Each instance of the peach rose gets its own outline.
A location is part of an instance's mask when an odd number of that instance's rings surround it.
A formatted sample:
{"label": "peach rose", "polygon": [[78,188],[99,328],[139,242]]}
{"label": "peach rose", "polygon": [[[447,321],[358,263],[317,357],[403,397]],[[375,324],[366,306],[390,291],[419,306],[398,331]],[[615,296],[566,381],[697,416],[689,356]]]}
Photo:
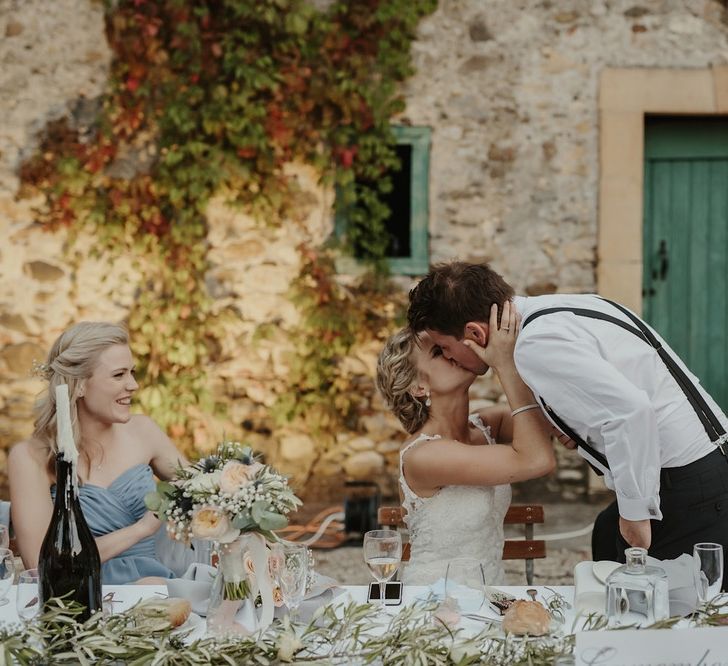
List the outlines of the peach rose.
{"label": "peach rose", "polygon": [[282,570],[285,562],[285,557],[281,547],[279,544],[275,544],[271,549],[268,558],[268,563],[269,575],[273,578],[277,577]]}
{"label": "peach rose", "polygon": [[221,543],[228,543],[233,541],[239,534],[239,530],[231,526],[230,522],[224,512],[217,508],[212,506],[204,506],[195,510],[192,517],[191,526],[191,531],[196,538],[211,539],[215,540]]}
{"label": "peach rose", "polygon": [[247,552],[244,557],[244,564],[245,570],[247,574],[255,574],[255,566],[252,557]]}
{"label": "peach rose", "polygon": [[230,494],[234,493],[249,482],[262,467],[260,463],[255,462],[249,465],[244,464],[236,461],[228,461],[222,469],[220,479],[220,490]]}
{"label": "peach rose", "polygon": [[278,585],[273,588],[273,601],[275,607],[279,607],[283,606],[283,597],[281,589]]}

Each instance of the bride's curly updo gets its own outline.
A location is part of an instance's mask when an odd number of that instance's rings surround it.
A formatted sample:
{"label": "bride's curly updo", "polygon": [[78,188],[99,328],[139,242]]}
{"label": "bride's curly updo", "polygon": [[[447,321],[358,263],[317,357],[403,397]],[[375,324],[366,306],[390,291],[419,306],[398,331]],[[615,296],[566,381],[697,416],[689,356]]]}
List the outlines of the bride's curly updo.
{"label": "bride's curly updo", "polygon": [[376,383],[379,390],[387,405],[398,418],[407,432],[411,434],[422,428],[429,416],[429,410],[423,399],[418,399],[412,394],[412,390],[417,381],[417,370],[413,353],[417,345],[416,335],[408,327],[390,336],[378,358]]}

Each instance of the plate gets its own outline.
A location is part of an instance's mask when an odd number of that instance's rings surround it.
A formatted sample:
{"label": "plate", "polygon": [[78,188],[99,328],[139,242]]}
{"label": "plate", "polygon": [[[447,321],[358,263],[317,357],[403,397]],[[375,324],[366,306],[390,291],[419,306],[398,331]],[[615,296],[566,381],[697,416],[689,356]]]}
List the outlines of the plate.
{"label": "plate", "polygon": [[612,561],[605,560],[603,561],[595,561],[592,568],[594,576],[602,583],[606,585],[606,580],[613,571],[620,566],[620,563]]}

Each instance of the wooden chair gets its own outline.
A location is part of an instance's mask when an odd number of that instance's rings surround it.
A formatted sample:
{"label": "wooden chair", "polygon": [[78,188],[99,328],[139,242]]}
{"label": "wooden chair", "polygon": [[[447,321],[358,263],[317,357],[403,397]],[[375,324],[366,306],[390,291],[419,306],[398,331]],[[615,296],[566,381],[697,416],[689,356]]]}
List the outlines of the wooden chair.
{"label": "wooden chair", "polygon": [[[525,559],[525,568],[527,584],[533,586],[534,568],[534,559],[546,558],[545,540],[533,540],[535,523],[544,524],[544,511],[542,505],[511,505],[508,510],[504,519],[504,524],[520,524],[524,526],[524,532],[525,540],[506,539],[504,545],[503,560]],[[398,529],[404,527],[402,506],[383,506],[378,509],[378,521],[381,526]],[[403,546],[402,561],[410,561],[410,544],[406,542]]]}

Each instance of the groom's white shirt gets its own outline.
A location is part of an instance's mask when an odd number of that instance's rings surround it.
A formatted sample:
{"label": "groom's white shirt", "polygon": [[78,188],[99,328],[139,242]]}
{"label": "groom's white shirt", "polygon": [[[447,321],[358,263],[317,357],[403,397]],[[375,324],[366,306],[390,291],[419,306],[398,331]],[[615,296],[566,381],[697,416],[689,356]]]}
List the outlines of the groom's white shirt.
{"label": "groom's white shirt", "polygon": [[[659,502],[660,469],[683,466],[704,457],[715,449],[693,409],[661,359],[650,345],[615,324],[560,311],[534,319],[519,334],[514,354],[519,373],[536,395],[541,397],[568,426],[609,461],[608,470],[581,449],[580,453],[604,472],[606,485],[615,491],[621,516],[629,520],[662,519]],[[551,307],[577,307],[597,310],[631,323],[620,311],[594,295],[558,295],[515,297],[514,302],[523,320],[536,311]],[[717,417],[728,431],[728,419],[667,344],[655,334],[698,388]]]}

